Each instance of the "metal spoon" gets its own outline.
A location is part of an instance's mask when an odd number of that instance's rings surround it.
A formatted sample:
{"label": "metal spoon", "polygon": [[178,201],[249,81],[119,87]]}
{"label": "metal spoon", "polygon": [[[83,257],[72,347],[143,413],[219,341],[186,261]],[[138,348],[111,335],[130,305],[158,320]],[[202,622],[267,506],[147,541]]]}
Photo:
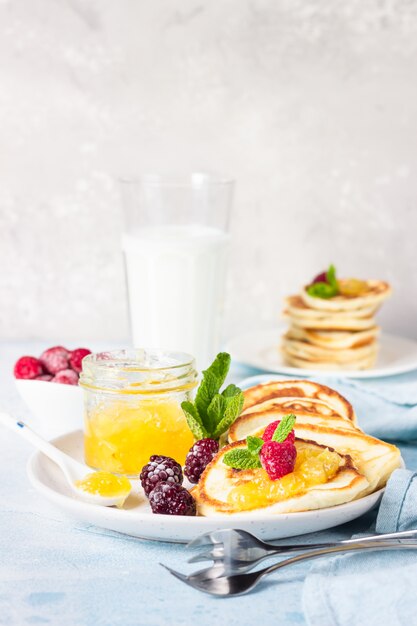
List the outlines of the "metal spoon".
{"label": "metal spoon", "polygon": [[3,412],[0,412],[0,423],[7,427],[25,439],[60,467],[70,487],[77,498],[89,503],[104,506],[113,506],[118,505],[127,498],[130,492],[124,491],[114,496],[102,496],[98,494],[89,493],[76,485],[77,482],[83,480],[87,475],[92,473],[91,468],[75,460],[44,439],[23,422],[15,419],[11,416]]}

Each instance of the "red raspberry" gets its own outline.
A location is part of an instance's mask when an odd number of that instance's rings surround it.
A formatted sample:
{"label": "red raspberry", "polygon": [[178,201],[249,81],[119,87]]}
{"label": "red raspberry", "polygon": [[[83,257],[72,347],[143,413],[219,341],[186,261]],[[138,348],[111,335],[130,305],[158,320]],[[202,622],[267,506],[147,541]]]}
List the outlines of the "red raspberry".
{"label": "red raspberry", "polygon": [[[270,441],[271,441],[277,427],[280,423],[281,420],[277,420],[268,425],[264,432],[262,436],[262,438],[265,442]],[[293,444],[295,440],[295,437],[294,430],[292,430],[284,441],[289,442]]]}
{"label": "red raspberry", "polygon": [[53,377],[52,375],[48,374],[43,374],[45,375],[38,376],[37,375],[36,380],[49,381],[51,381]]}
{"label": "red raspberry", "polygon": [[69,353],[64,347],[60,346],[56,346],[44,351],[40,357],[40,360],[45,370],[50,374],[54,375],[63,370],[68,369],[68,365]]}
{"label": "red raspberry", "polygon": [[60,371],[52,378],[51,382],[72,385],[77,385],[79,380],[78,374],[71,369],[65,369]]}
{"label": "red raspberry", "polygon": [[84,348],[79,348],[74,350],[70,353],[69,360],[70,365],[73,370],[79,374],[82,370],[82,359],[89,354],[91,354],[91,350]]}
{"label": "red raspberry", "polygon": [[321,282],[327,283],[327,272],[323,272],[319,274],[312,280],[311,284],[315,284]]}
{"label": "red raspberry", "polygon": [[286,441],[282,443],[270,441],[264,444],[260,453],[260,458],[262,466],[266,471],[271,480],[276,480],[281,478],[294,470],[295,462],[297,453],[294,445]]}
{"label": "red raspberry", "polygon": [[30,356],[22,356],[16,363],[14,367],[14,374],[15,378],[20,379],[34,379],[43,374],[43,369],[42,364],[39,360],[34,357]]}

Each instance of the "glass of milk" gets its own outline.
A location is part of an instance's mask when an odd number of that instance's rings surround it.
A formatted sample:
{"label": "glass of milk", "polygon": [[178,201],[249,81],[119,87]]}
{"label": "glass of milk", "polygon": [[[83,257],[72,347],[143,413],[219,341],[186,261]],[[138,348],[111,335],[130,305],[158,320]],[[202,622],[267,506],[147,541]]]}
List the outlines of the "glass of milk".
{"label": "glass of milk", "polygon": [[156,175],[147,175],[139,179],[122,182],[126,224],[123,237],[132,339],[135,347],[187,352],[194,355],[199,371],[209,365],[220,348],[221,326],[229,236],[228,232],[234,182],[203,173],[194,173],[182,179],[172,179]]}

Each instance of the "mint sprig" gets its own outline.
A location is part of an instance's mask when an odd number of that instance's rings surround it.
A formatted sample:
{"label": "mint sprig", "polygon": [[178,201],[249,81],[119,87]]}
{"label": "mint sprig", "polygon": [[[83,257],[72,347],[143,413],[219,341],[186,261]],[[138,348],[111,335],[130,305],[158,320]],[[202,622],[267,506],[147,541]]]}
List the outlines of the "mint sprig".
{"label": "mint sprig", "polygon": [[[233,449],[227,452],[223,458],[223,463],[235,469],[258,469],[262,467],[260,456],[261,449],[265,443],[263,439],[258,437],[248,436],[246,439],[246,448],[241,448]],[[295,414],[288,414],[282,418],[281,422],[277,427],[272,437],[272,441],[283,443],[293,429],[296,419]]]}
{"label": "mint sprig", "polygon": [[277,427],[272,437],[272,441],[283,442],[288,436],[293,429],[297,417],[293,414],[289,414],[284,416]]}
{"label": "mint sprig", "polygon": [[226,453],[223,458],[223,462],[230,467],[237,469],[258,469],[262,467],[259,455],[261,449],[264,443],[263,439],[252,437],[248,437],[246,441],[247,443],[247,448],[243,448],[233,449]]}
{"label": "mint sprig", "polygon": [[218,439],[229,428],[239,415],[243,407],[244,398],[241,389],[231,383],[221,392],[220,390],[226,379],[230,367],[231,359],[229,353],[219,353],[209,368],[203,372],[203,378],[198,389],[194,403],[186,400],[181,405],[189,427],[195,438],[199,439],[208,437]]}
{"label": "mint sprig", "polygon": [[310,296],[324,299],[328,299],[335,296],[339,294],[340,290],[338,281],[336,275],[336,271],[335,267],[332,263],[326,273],[326,282],[321,282],[323,281],[313,283],[306,288],[307,292]]}

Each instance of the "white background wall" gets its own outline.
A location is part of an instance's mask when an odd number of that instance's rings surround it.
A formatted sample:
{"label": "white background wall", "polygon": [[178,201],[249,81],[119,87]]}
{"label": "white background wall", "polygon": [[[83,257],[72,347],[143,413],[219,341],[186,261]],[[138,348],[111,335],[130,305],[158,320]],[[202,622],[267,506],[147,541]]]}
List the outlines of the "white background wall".
{"label": "white background wall", "polygon": [[417,338],[417,1],[403,0],[73,0],[0,0],[0,334],[1,338],[120,339],[128,334],[123,269],[119,240],[121,224],[119,194],[113,178],[149,170],[167,169],[175,163],[187,169],[211,169],[234,176],[238,183],[233,224],[233,246],[227,302],[226,334],[276,322],[283,297],[333,261],[342,275],[373,276],[391,280],[396,294],[380,316],[385,328]]}

